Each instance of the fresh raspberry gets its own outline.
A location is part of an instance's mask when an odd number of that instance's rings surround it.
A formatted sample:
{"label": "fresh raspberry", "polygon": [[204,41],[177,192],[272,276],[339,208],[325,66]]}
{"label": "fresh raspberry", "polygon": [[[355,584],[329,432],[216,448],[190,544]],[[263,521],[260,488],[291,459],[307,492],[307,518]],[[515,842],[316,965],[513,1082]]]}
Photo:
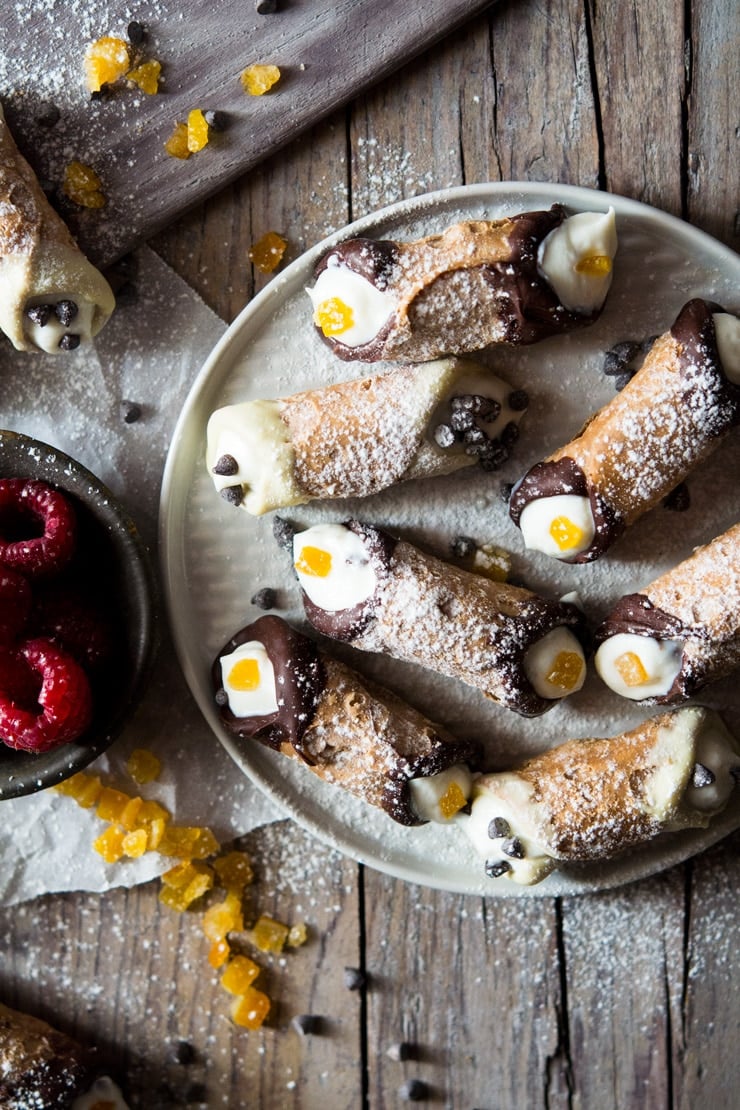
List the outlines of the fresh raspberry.
{"label": "fresh raspberry", "polygon": [[79,664],[89,671],[99,670],[113,655],[114,637],[111,623],[106,616],[104,606],[86,595],[76,586],[53,582],[36,591],[30,625],[31,635],[51,638],[72,655]]}
{"label": "fresh raspberry", "polygon": [[75,549],[76,537],[76,520],[72,505],[63,494],[43,482],[31,479],[10,478],[0,480],[0,565],[20,572],[32,578],[55,573],[68,563]]}
{"label": "fresh raspberry", "polygon": [[70,655],[52,641],[43,637],[24,641],[18,649],[20,655],[42,681],[37,696],[37,704],[31,706],[13,697],[12,693],[0,692],[0,737],[10,748],[42,753],[79,738],[92,720],[92,694],[86,674]]}
{"label": "fresh raspberry", "polygon": [[32,593],[30,584],[24,576],[13,570],[0,566],[0,645],[11,645],[23,630],[28,619],[32,603]]}
{"label": "fresh raspberry", "polygon": [[0,697],[6,696],[19,705],[29,708],[37,706],[37,701],[41,686],[41,681],[36,672],[31,668],[23,655],[17,649],[0,647]]}

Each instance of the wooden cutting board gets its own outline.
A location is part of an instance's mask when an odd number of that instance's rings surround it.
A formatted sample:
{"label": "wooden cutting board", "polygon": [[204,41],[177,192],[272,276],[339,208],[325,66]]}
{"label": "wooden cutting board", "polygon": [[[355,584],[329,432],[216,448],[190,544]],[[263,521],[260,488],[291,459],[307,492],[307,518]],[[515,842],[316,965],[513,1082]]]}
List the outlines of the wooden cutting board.
{"label": "wooden cutting board", "polygon": [[[489,6],[492,0],[279,0],[275,13],[258,14],[255,0],[177,0],[152,0],[131,9],[147,31],[142,53],[162,61],[164,78],[158,95],[148,96],[131,86],[118,87],[106,98],[92,100],[84,84],[83,61],[86,45],[104,34],[126,37],[127,17],[104,0],[56,5],[51,15],[46,0],[31,0],[23,5],[3,5],[0,17],[0,96],[18,144],[50,190],[50,195],[92,260],[104,267],[182,213],[252,167],[361,91],[389,74],[466,20]],[[228,127],[185,161],[166,154],[163,143],[192,108],[219,110],[228,116]],[[102,179],[107,202],[105,208],[92,211],[71,206],[59,192],[66,164],[73,158],[92,166]],[[244,68],[257,62],[278,65],[283,76],[273,90],[262,96],[247,96],[238,79]],[[59,120],[51,126],[44,118],[51,103],[60,111]]]}

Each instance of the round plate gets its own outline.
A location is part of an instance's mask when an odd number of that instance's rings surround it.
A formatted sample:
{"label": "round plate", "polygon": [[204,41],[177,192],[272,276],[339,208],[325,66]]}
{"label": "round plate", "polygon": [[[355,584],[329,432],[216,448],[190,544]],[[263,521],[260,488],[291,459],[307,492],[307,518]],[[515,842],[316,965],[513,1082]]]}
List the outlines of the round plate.
{"label": "round plate", "polygon": [[[312,283],[313,265],[330,246],[349,235],[409,239],[440,231],[461,219],[492,219],[561,202],[573,211],[616,209],[619,245],[612,290],[600,320],[593,326],[525,348],[489,348],[479,358],[531,398],[518,445],[505,468],[493,476],[474,469],[444,478],[406,483],[368,499],[315,503],[283,514],[300,525],[355,516],[387,527],[446,556],[456,534],[495,543],[513,553],[513,576],[537,591],[558,596],[577,588],[594,625],[623,593],[638,589],[738,520],[739,437],[729,438],[690,480],[691,508],[683,513],[657,508],[636,524],[600,563],[575,567],[523,551],[520,534],[509,519],[501,488],[575,434],[590,414],[614,395],[614,380],[602,374],[603,353],[620,340],[645,338],[668,329],[683,304],[693,296],[706,296],[737,312],[740,260],[733,252],[680,220],[628,199],[575,187],[530,183],[498,183],[452,189],[396,204],[340,230],[292,263],[251,302],[230,327],[199,374],[176,427],[165,470],[160,511],[161,556],[165,590],[175,641],[185,676],[207,721],[240,767],[291,816],[318,837],[354,857],[396,877],[461,893],[516,896],[579,892],[610,887],[662,869],[701,850],[740,825],[739,799],[704,831],[670,835],[612,863],[564,868],[533,889],[487,878],[464,833],[455,828],[428,825],[413,829],[397,826],[387,815],[320,781],[304,767],[254,743],[241,742],[222,730],[212,702],[209,673],[213,657],[234,632],[261,614],[249,600],[262,587],[277,588],[279,615],[306,628],[290,561],[272,537],[272,516],[252,518],[218,498],[205,467],[205,428],[210,413],[219,406],[257,397],[276,397],[377,371],[382,365],[346,364],[336,359],[315,333],[305,286]],[[540,718],[528,721],[490,702],[474,690],[411,665],[340,647],[336,653],[459,734],[474,735],[483,741],[491,769],[502,769],[570,737],[613,735],[655,713],[613,695],[592,672],[583,689]],[[709,689],[703,703],[721,708],[729,727],[740,730],[740,695],[729,679]]]}
{"label": "round plate", "polygon": [[75,510],[80,538],[78,549],[96,582],[103,585],[117,616],[117,630],[120,637],[114,680],[106,679],[105,698],[99,698],[92,724],[81,739],[40,754],[13,750],[0,743],[0,800],[29,794],[57,783],[84,768],[110,746],[135,708],[150,670],[154,641],[153,577],[147,553],[132,520],[104,484],[87,469],[60,450],[19,433],[5,430],[0,431],[0,477],[35,478],[59,489],[69,497]]}

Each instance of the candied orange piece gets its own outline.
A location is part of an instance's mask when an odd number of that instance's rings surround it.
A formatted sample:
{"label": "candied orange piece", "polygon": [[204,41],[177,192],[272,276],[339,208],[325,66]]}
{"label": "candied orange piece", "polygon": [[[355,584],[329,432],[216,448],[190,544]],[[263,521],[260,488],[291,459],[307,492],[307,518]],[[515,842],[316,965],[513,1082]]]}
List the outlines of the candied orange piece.
{"label": "candied orange piece", "polygon": [[581,676],[583,668],[583,661],[580,655],[576,652],[560,651],[556,656],[552,668],[545,677],[548,682],[565,690],[572,690]]}
{"label": "candied orange piece", "polygon": [[138,830],[126,832],[122,841],[122,849],[124,854],[131,858],[139,858],[144,855],[148,847],[148,839],[146,831],[143,828]]}
{"label": "candied orange piece", "polygon": [[290,947],[299,947],[306,943],[308,936],[307,928],[305,922],[300,922],[292,926],[289,931],[286,944]]}
{"label": "candied orange piece", "polygon": [[166,829],[166,820],[159,818],[154,819],[144,827],[147,833],[148,843],[147,841],[148,850],[158,850]]}
{"label": "candied orange piece", "polygon": [[132,800],[130,795],[106,785],[101,791],[96,810],[97,816],[104,820],[113,821],[119,821],[128,803]]}
{"label": "candied orange piece", "polygon": [[288,242],[274,231],[267,231],[257,242],[253,244],[249,251],[249,259],[258,270],[263,273],[272,273],[282,261]]}
{"label": "candied orange piece", "polygon": [[115,825],[110,825],[93,843],[94,849],[102,856],[106,863],[114,863],[119,861],[123,855],[123,842],[124,834],[122,830]]}
{"label": "candied orange piece", "polygon": [[211,906],[204,912],[202,925],[203,931],[208,939],[216,942],[224,940],[228,933],[243,930],[243,917],[240,897],[236,894],[228,893],[224,901]]}
{"label": "candied orange piece", "polygon": [[317,307],[314,314],[314,322],[322,331],[325,336],[329,337],[342,334],[354,325],[354,314],[350,306],[337,297],[333,297],[321,302]]}
{"label": "candied orange piece", "polygon": [[171,887],[162,887],[159,892],[158,899],[162,904],[175,911],[181,913],[187,911],[188,905],[184,891],[175,889]]}
{"label": "candied orange piece", "polygon": [[72,797],[81,808],[91,808],[96,805],[102,790],[102,783],[99,777],[90,775],[84,772],[78,772],[66,781],[58,784],[53,788],[58,792]]}
{"label": "candied orange piece", "polygon": [[214,861],[213,866],[221,886],[228,891],[240,893],[254,881],[254,873],[249,855],[239,851],[232,851]]}
{"label": "candied orange piece", "polygon": [[161,763],[158,757],[148,749],[138,748],[132,751],[126,763],[127,769],[133,780],[139,785],[147,784],[157,779],[161,770]]}
{"label": "candied orange piece", "polygon": [[477,546],[473,555],[471,567],[474,572],[498,582],[507,582],[511,569],[511,557],[509,552],[491,543],[484,543]]}
{"label": "candied orange piece", "polygon": [[246,691],[256,690],[260,684],[260,668],[257,659],[244,658],[237,661],[231,668],[228,675],[229,686],[235,690]]}
{"label": "candied orange piece", "polygon": [[441,814],[445,819],[449,819],[457,813],[465,806],[467,800],[461,788],[458,783],[453,781],[439,800],[439,806]]}
{"label": "candied orange piece", "polygon": [[235,995],[243,995],[251,985],[254,980],[259,974],[261,969],[254,961],[243,955],[237,955],[232,958],[220,980],[221,984],[226,990]]}
{"label": "candied orange piece", "polygon": [[244,91],[250,95],[260,96],[268,92],[279,80],[281,76],[281,71],[277,66],[269,64],[255,64],[248,67],[241,73],[240,80]]}
{"label": "candied orange piece", "polygon": [[177,864],[165,872],[161,876],[161,882],[165,885],[174,889],[184,889],[191,882],[195,875],[199,873],[198,868],[193,862],[188,860]]}
{"label": "candied orange piece", "polygon": [[138,828],[138,815],[143,803],[143,798],[136,796],[131,798],[124,806],[118,819],[121,826],[127,831],[132,831]]}
{"label": "candied orange piece", "polygon": [[191,156],[191,152],[188,146],[188,129],[186,124],[182,122],[177,122],[172,133],[164,144],[165,149],[169,155],[176,158],[185,160]]}
{"label": "candied orange piece", "polygon": [[647,671],[638,655],[633,652],[626,652],[619,656],[615,661],[615,667],[620,676],[628,687],[635,687],[643,684],[648,680],[649,676]]}
{"label": "candied orange piece", "polygon": [[263,914],[256,923],[253,930],[253,939],[256,946],[262,951],[277,952],[282,951],[289,933],[289,927]]}
{"label": "candied orange piece", "polygon": [[189,112],[187,123],[187,141],[188,149],[191,153],[199,151],[208,144],[209,138],[209,126],[201,109],[194,109]]}
{"label": "candied orange piece", "polygon": [[587,256],[579,260],[575,267],[576,272],[590,276],[604,276],[610,273],[612,269],[612,259],[607,255],[595,255],[593,256]]}
{"label": "candied orange piece", "polygon": [[568,518],[563,515],[554,519],[549,527],[550,534],[561,551],[564,551],[577,546],[584,539],[584,534],[581,528]]}
{"label": "candied orange piece", "polygon": [[172,856],[183,859],[204,859],[216,853],[219,848],[219,844],[212,832],[204,827],[192,827],[168,825],[158,846],[158,851],[165,856]]}
{"label": "candied orange piece", "polygon": [[159,803],[153,800],[144,800],[137,814],[137,825],[143,827],[148,825],[157,820],[162,820],[165,824],[169,822],[171,816],[168,810]]}
{"label": "candied orange piece", "polygon": [[131,62],[129,47],[125,40],[112,36],[103,36],[88,46],[84,60],[84,65],[87,87],[92,92],[98,92],[104,84],[112,84],[126,73],[129,69]]}
{"label": "candied orange piece", "polygon": [[156,60],[148,60],[126,73],[126,79],[135,84],[147,95],[153,95],[158,92],[161,69],[161,63]]}
{"label": "candied orange piece", "polygon": [[230,947],[227,941],[223,939],[214,942],[209,949],[208,958],[209,965],[216,969],[221,968],[228,959],[230,955]]}
{"label": "candied orange piece", "polygon": [[90,167],[78,161],[74,160],[68,164],[65,170],[62,188],[63,192],[71,201],[80,206],[94,209],[104,207],[106,203],[106,198],[102,190],[102,182],[96,172]]}
{"label": "candied orange piece", "polygon": [[259,1028],[263,1023],[270,1009],[270,1001],[269,996],[251,986],[243,995],[237,997],[231,1007],[231,1017],[237,1025],[253,1030]]}
{"label": "candied orange piece", "polygon": [[316,577],[327,577],[332,570],[332,556],[328,551],[309,545],[304,545],[295,564],[296,570],[302,573]]}

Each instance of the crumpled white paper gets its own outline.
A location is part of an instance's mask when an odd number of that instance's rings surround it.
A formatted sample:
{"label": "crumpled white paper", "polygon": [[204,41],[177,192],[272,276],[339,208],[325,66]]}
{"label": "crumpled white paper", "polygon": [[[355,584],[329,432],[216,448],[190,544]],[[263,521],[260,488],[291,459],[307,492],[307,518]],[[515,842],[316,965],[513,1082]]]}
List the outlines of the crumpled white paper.
{"label": "crumpled white paper", "polygon": [[[193,380],[226,325],[147,247],[133,255],[135,300],[121,304],[95,342],[95,347],[61,356],[17,354],[7,343],[0,348],[0,427],[30,435],[60,449],[88,467],[120,498],[139,528],[156,568],[156,531],[161,478],[171,433]],[[181,674],[162,614],[163,633],[153,676],[135,716],[109,751],[87,769],[119,788],[156,799],[169,809],[178,825],[206,825],[224,843],[282,815],[238,769],[201,716]],[[92,842],[106,826],[91,810],[81,810],[72,799],[51,790],[0,802],[0,898],[5,906],[52,892],[76,890],[99,891],[149,880],[173,863],[151,852],[139,860],[109,865],[93,850]],[[164,768],[157,782],[138,788],[127,775],[124,762],[135,747],[144,747],[158,754]],[[141,405],[141,418],[130,424],[123,419],[121,406],[125,400]]]}

